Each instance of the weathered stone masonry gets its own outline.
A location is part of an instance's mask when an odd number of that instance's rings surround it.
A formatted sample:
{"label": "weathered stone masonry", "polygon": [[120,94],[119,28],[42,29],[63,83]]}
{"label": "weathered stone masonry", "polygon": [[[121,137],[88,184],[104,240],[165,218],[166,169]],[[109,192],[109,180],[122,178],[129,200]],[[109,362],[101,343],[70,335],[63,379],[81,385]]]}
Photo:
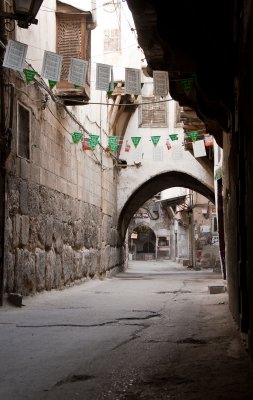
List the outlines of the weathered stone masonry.
{"label": "weathered stone masonry", "polygon": [[[32,109],[31,159],[27,160],[17,157],[15,128],[12,149],[7,166],[8,173],[7,186],[5,277],[5,292],[15,292],[27,295],[40,291],[63,287],[83,278],[103,277],[124,265],[124,252],[117,245],[118,239],[116,213],[116,181],[110,159],[103,160],[111,167],[103,171],[88,154],[84,154],[80,145],[72,145],[64,132],[46,110],[39,110],[23,96],[21,100],[26,101],[25,105]],[[41,99],[41,92],[34,87],[27,90],[30,96]],[[61,113],[54,107],[54,112],[60,120]],[[74,129],[70,125],[69,130]]]}
{"label": "weathered stone masonry", "polygon": [[[108,242],[101,250],[100,243],[100,228],[103,218],[99,209],[93,205],[78,200],[57,192],[9,175],[8,184],[9,192],[8,207],[8,222],[7,226],[8,238],[7,268],[6,275],[6,289],[9,293],[13,291],[27,295],[39,291],[62,287],[85,277],[104,276],[107,271],[119,265],[120,261],[117,256],[115,234],[108,238]],[[109,231],[114,232],[110,228],[110,218],[103,216],[109,226]]]}

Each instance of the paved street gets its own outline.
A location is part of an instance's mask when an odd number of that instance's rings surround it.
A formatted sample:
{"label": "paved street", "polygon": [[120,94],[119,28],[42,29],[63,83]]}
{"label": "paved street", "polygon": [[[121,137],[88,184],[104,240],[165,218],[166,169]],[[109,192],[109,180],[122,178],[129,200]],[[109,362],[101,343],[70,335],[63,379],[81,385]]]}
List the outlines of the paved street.
{"label": "paved street", "polygon": [[192,271],[178,264],[169,261],[153,262],[131,261],[127,271],[105,280],[91,280],[62,291],[54,291],[23,299],[24,306],[20,309],[6,304],[0,311],[0,335],[1,339],[0,354],[0,400],[62,400],[143,399],[156,400],[163,399],[198,400],[234,399],[253,400],[253,380],[252,367],[235,325],[228,310],[227,293],[209,294],[208,285],[224,284],[221,278],[210,270],[202,271]]}

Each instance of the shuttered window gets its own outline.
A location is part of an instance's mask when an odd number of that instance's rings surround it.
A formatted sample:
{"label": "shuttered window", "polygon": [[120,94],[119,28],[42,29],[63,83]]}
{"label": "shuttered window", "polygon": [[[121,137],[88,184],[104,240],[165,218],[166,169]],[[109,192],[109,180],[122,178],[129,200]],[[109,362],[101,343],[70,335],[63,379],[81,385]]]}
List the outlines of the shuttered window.
{"label": "shuttered window", "polygon": [[57,14],[57,53],[63,56],[62,72],[61,76],[61,80],[67,80],[69,71],[70,62],[70,58],[90,59],[90,30],[86,30],[86,21],[84,15],[79,15]]}
{"label": "shuttered window", "polygon": [[104,50],[105,52],[114,51],[116,52],[121,50],[120,41],[120,30],[118,29],[108,29],[104,30]]}
{"label": "shuttered window", "polygon": [[166,102],[162,102],[154,103],[154,101],[159,101],[161,97],[157,97],[153,96],[151,97],[142,97],[142,103],[151,103],[149,104],[142,104],[140,108],[139,107],[140,112],[139,117],[139,126],[142,127],[167,127],[167,113]]}

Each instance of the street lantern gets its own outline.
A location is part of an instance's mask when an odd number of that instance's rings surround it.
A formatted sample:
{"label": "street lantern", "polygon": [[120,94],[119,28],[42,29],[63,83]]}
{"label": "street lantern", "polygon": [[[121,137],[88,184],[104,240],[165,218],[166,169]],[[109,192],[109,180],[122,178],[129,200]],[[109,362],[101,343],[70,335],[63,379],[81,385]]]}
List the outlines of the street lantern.
{"label": "street lantern", "polygon": [[27,28],[32,24],[37,24],[39,20],[35,19],[35,18],[40,8],[43,1],[44,0],[13,0],[13,5],[14,13],[2,12],[0,12],[0,18],[3,19],[9,19],[16,20],[19,27],[28,29]]}

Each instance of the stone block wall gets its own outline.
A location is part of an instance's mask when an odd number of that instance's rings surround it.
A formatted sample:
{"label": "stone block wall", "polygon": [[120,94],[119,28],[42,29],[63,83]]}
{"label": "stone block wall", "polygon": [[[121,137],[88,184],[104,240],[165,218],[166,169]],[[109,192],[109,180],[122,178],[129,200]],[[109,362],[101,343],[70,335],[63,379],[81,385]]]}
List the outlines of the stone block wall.
{"label": "stone block wall", "polygon": [[[81,143],[73,144],[69,132],[77,130],[71,119],[62,116],[63,112],[51,101],[49,106],[51,111],[41,106],[44,94],[34,86],[23,87],[24,83],[17,79],[16,86],[22,89],[16,99],[31,110],[31,156],[28,160],[18,156],[17,147],[17,127],[14,123],[12,149],[7,164],[7,188],[5,241],[6,245],[5,256],[5,292],[15,292],[28,295],[41,291],[64,287],[78,280],[96,277],[103,277],[124,266],[124,253],[122,248],[118,246],[118,239],[116,209],[116,178],[111,159],[105,156],[98,147],[94,152],[83,152]],[[14,112],[17,108],[15,103]]]}
{"label": "stone block wall", "polygon": [[6,288],[6,292],[15,292],[27,295],[44,290],[50,290],[54,288],[60,288],[73,282],[84,278],[103,277],[108,272],[120,266],[122,262],[120,256],[121,252],[117,245],[117,230],[112,228],[112,218],[102,214],[101,210],[97,207],[53,190],[10,175],[8,179],[8,215],[6,227]]}

